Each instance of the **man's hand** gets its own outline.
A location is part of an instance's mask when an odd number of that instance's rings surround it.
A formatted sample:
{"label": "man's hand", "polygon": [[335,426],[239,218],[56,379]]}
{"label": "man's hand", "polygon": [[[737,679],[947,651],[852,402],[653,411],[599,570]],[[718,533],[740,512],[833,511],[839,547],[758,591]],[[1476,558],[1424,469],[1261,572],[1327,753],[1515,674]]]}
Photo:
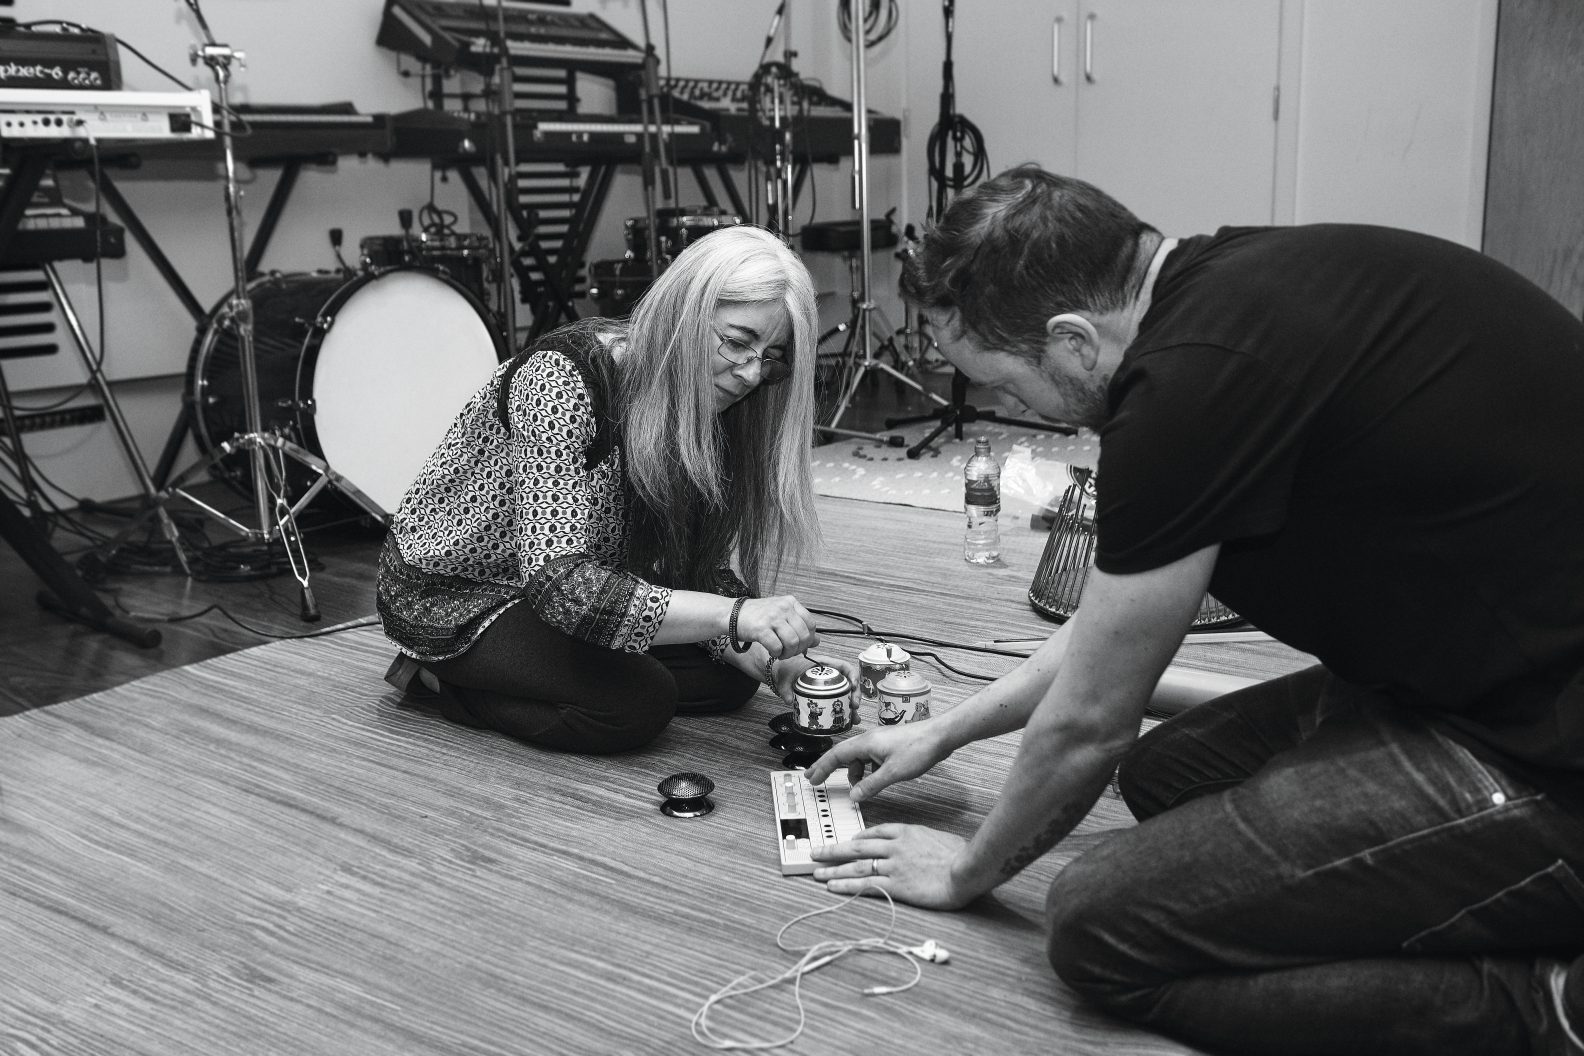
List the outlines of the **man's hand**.
{"label": "man's hand", "polygon": [[[811,784],[822,785],[833,771],[846,766],[851,786],[850,797],[854,803],[866,800],[891,784],[919,776],[950,754],[936,720],[925,720],[919,722],[878,728],[839,742],[806,770],[805,776]],[[874,773],[864,776],[868,763],[876,766]]]}
{"label": "man's hand", "polygon": [[922,826],[901,824],[883,824],[862,829],[853,839],[815,850],[812,855],[817,861],[833,863],[815,868],[814,878],[825,882],[830,892],[845,895],[882,890],[896,900],[927,908],[949,910],[964,907],[982,892],[964,889],[953,880],[952,868],[966,845],[964,839]]}

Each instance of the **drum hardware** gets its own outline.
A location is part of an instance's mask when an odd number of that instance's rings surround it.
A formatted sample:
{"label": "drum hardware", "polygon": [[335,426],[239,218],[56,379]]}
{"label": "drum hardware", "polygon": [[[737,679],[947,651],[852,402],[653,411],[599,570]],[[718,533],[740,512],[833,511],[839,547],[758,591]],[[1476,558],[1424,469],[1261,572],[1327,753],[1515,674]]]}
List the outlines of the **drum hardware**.
{"label": "drum hardware", "polygon": [[649,223],[646,239],[647,260],[659,261],[658,229],[659,203],[655,195],[657,181],[661,199],[668,202],[672,199],[676,168],[674,146],[664,132],[664,123],[661,109],[658,70],[658,55],[652,41],[647,3],[639,3],[643,36],[643,61],[637,76],[643,132],[640,138],[641,154],[640,161],[645,216]]}
{"label": "drum hardware", "polygon": [[[750,215],[757,220],[759,191],[763,187],[767,227],[787,242],[791,236],[791,212],[796,193],[793,145],[793,117],[799,101],[806,99],[803,82],[795,70],[796,51],[792,47],[790,0],[782,0],[774,11],[757,66],[747,83],[748,139],[746,161]],[[780,62],[767,61],[779,31],[782,39],[782,54]],[[761,153],[768,164],[761,183]]]}
{"label": "drum hardware", "polygon": [[[308,623],[320,618],[310,581],[309,564],[295,520],[304,505],[325,488],[333,486],[370,515],[381,519],[386,512],[323,461],[276,432],[264,430],[258,384],[253,309],[247,281],[248,264],[244,246],[233,120],[229,88],[234,65],[245,65],[245,53],[215,40],[198,0],[186,0],[204,40],[189,49],[190,62],[207,66],[215,80],[219,133],[223,152],[224,196],[232,271],[231,291],[224,309],[226,324],[235,336],[244,415],[238,431],[216,447],[210,457],[180,474],[105,547],[113,553],[146,524],[151,515],[167,520],[166,504],[178,496],[250,542],[268,549],[277,544],[285,551],[300,588],[301,618]],[[202,469],[218,467],[233,455],[243,455],[250,469],[254,524],[245,524],[190,494],[184,485]],[[295,505],[285,500],[287,458],[318,476]],[[193,574],[179,537],[170,537],[176,560],[186,574]],[[271,575],[273,562],[248,560],[247,567]]]}
{"label": "drum hardware", "polygon": [[[905,442],[901,437],[838,428],[863,376],[870,370],[882,370],[942,406],[948,402],[908,375],[877,358],[873,316],[878,309],[872,298],[871,255],[874,248],[868,182],[868,167],[870,134],[866,86],[866,42],[864,0],[844,0],[851,39],[853,166],[853,202],[857,215],[856,244],[847,243],[849,270],[852,281],[852,310],[842,356],[848,381],[828,425],[817,429],[827,435],[856,436],[901,447]],[[897,242],[888,214],[886,228],[893,246]],[[885,340],[894,349],[894,331]]]}
{"label": "drum hardware", "polygon": [[860,432],[837,427],[867,369],[880,369],[913,388],[935,403],[945,407],[949,401],[927,389],[911,377],[875,356],[888,350],[900,364],[910,362],[897,350],[899,333],[890,324],[881,308],[867,295],[867,257],[863,256],[865,242],[870,250],[888,248],[898,244],[898,237],[889,212],[884,219],[869,221],[866,227],[852,221],[831,221],[805,224],[799,234],[802,252],[837,252],[843,255],[849,269],[851,310],[848,319],[819,337],[822,346],[838,334],[847,335],[841,349],[833,354],[821,353],[821,358],[833,361],[837,367],[834,372],[841,395],[829,426],[816,426],[817,431],[831,435],[856,436],[883,442],[896,448],[906,445],[903,436]]}
{"label": "drum hardware", "polygon": [[[402,234],[369,236],[359,241],[360,264],[363,269],[381,269],[399,266],[423,266],[439,272],[470,290],[484,305],[493,305],[499,281],[494,240],[486,234],[427,230],[414,234],[407,229]],[[401,210],[409,220],[411,211]]]}
{"label": "drum hardware", "polygon": [[[591,262],[588,295],[603,316],[620,317],[630,314],[637,301],[664,269],[693,242],[721,228],[741,225],[741,218],[717,206],[659,208],[653,225],[644,215],[625,220],[624,233],[627,249],[624,258]],[[652,267],[652,252],[658,252],[659,268]]]}
{"label": "drum hardware", "polygon": [[[263,424],[355,481],[361,494],[384,510],[393,511],[429,453],[438,445],[454,416],[506,355],[504,341],[481,299],[437,269],[411,264],[362,270],[350,276],[334,272],[270,274],[248,286],[255,317],[257,387],[267,419]],[[194,438],[201,451],[210,452],[243,426],[239,350],[222,302],[203,322],[191,352],[186,382]],[[285,495],[313,501],[314,473],[289,466]],[[215,474],[243,495],[253,486],[246,466],[221,465]]]}

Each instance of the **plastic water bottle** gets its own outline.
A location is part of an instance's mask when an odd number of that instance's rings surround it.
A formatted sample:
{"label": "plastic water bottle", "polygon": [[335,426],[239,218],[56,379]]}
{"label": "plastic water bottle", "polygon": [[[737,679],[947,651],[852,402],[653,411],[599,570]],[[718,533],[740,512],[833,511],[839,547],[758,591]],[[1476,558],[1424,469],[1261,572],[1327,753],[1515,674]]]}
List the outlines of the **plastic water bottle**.
{"label": "plastic water bottle", "polygon": [[993,455],[988,438],[976,438],[974,452],[965,465],[965,496],[966,530],[964,540],[964,559],[970,564],[992,564],[1000,557],[998,518],[1000,511],[1000,466]]}

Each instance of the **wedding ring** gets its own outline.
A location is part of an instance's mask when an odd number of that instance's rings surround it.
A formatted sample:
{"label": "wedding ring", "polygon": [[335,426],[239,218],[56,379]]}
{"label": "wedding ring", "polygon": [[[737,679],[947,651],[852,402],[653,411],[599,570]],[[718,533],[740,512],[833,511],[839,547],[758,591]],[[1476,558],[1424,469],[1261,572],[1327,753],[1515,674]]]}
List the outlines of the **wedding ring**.
{"label": "wedding ring", "polygon": [[877,858],[870,858],[870,875],[873,876],[879,875]]}

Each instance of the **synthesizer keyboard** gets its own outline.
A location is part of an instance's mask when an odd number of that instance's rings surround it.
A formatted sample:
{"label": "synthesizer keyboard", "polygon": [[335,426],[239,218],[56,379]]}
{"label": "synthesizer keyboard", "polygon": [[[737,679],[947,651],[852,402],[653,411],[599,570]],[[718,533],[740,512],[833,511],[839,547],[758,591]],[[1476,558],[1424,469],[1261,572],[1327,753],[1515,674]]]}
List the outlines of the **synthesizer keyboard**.
{"label": "synthesizer keyboard", "polygon": [[771,790],[776,812],[778,847],[782,875],[810,875],[816,867],[810,853],[815,849],[852,838],[865,827],[860,810],[850,799],[848,778],[844,770],[833,772],[822,786],[812,786],[801,771],[772,771]]}
{"label": "synthesizer keyboard", "polygon": [[[767,134],[756,128],[749,112],[748,82],[715,78],[661,77],[662,109],[670,105],[691,116],[707,116],[713,120],[718,138],[736,152],[744,151]],[[852,104],[806,82],[794,104],[792,121],[793,155],[824,162],[852,155]],[[889,155],[901,152],[901,120],[870,110],[870,154]],[[637,109],[637,100],[631,86],[618,85],[618,109]]]}
{"label": "synthesizer keyboard", "polygon": [[604,73],[627,71],[640,67],[645,53],[632,41],[590,12],[550,11],[520,3],[502,2],[498,15],[496,0],[484,4],[474,0],[387,0],[375,44],[413,56],[432,65],[466,68],[485,73],[498,64],[500,20],[504,21],[506,51],[515,64],[546,65]]}

